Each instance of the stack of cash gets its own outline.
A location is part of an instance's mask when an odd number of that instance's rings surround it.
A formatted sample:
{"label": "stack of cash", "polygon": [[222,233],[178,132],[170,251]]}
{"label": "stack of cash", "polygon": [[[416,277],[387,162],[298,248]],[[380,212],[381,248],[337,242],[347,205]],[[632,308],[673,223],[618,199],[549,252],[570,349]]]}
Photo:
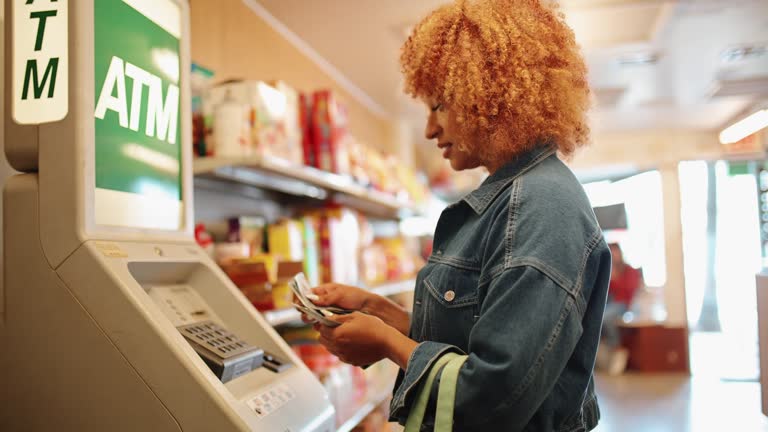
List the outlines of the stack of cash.
{"label": "stack of cash", "polygon": [[318,299],[317,295],[313,294],[304,273],[299,273],[288,283],[295,295],[294,306],[298,310],[314,321],[330,327],[335,327],[340,324],[327,318],[329,317],[351,313],[353,311],[331,306],[325,307],[321,307],[314,304],[313,301]]}

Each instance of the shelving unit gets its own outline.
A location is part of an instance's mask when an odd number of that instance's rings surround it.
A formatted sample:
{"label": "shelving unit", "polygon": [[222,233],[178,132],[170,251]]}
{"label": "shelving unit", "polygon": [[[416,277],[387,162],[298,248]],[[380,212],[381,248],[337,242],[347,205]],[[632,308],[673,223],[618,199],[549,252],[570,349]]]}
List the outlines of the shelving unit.
{"label": "shelving unit", "polygon": [[[195,184],[212,201],[211,206],[218,212],[233,211],[227,206],[222,206],[219,197],[226,196],[242,202],[258,203],[265,212],[269,202],[288,208],[295,203],[295,197],[335,203],[358,210],[374,219],[383,219],[384,224],[391,224],[401,219],[422,213],[416,207],[407,201],[382,192],[370,189],[354,182],[351,177],[330,173],[310,167],[295,165],[281,159],[267,156],[248,157],[220,157],[195,159],[193,166]],[[352,430],[379,406],[390,397],[398,367],[387,360],[385,365],[375,365],[365,371],[370,383],[363,398],[349,408],[349,415],[338,428],[338,432],[348,432]],[[414,291],[416,279],[408,279],[368,288],[373,294],[388,296]],[[301,316],[297,310],[292,308],[264,312],[263,317],[273,327],[300,322]]]}
{"label": "shelving unit", "polygon": [[[349,418],[337,428],[337,432],[348,432],[355,428],[361,422],[377,407],[388,399],[392,392],[393,385],[399,368],[393,363],[387,360],[382,360],[384,371],[377,371],[381,375],[376,379],[376,383],[366,392],[366,397],[362,400]],[[373,368],[365,372],[368,376]]]}
{"label": "shelving unit", "polygon": [[196,176],[254,186],[288,194],[322,200],[330,200],[359,210],[372,215],[386,218],[397,219],[418,213],[416,208],[409,202],[379,191],[367,188],[356,183],[349,177],[331,173],[307,166],[299,166],[278,158],[267,156],[255,156],[253,157],[208,157],[195,159],[193,171]]}
{"label": "shelving unit", "polygon": [[348,432],[355,428],[359,424],[377,407],[391,395],[392,388],[388,389],[377,389],[377,392],[371,393],[370,395],[358,409],[353,416],[338,427],[337,432]]}
{"label": "shelving unit", "polygon": [[[299,322],[301,315],[296,309],[285,309],[269,311],[263,313],[264,317],[270,325],[277,326],[297,322]],[[369,289],[372,293],[383,296],[389,296],[412,291],[415,285],[415,279],[401,281],[385,284]]]}

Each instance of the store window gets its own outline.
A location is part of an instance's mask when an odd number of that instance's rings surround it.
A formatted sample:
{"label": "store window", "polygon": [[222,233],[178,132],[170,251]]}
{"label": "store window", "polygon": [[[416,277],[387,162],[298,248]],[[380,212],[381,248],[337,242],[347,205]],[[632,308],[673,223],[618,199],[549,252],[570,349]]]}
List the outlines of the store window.
{"label": "store window", "polygon": [[619,180],[609,180],[584,184],[584,187],[593,207],[604,207],[623,204],[626,212],[626,229],[608,229],[603,232],[608,243],[619,243],[626,262],[631,266],[642,270],[646,286],[651,287],[663,287],[667,278],[666,270],[662,187],[661,176],[658,171],[652,170]]}
{"label": "store window", "polygon": [[[762,266],[757,163],[741,161],[690,161],[679,163],[679,174],[681,193],[681,213],[687,310],[691,332],[692,373],[710,373],[729,379],[755,379],[758,373],[755,281],[754,277]],[[718,352],[733,352],[728,362],[716,362]]]}

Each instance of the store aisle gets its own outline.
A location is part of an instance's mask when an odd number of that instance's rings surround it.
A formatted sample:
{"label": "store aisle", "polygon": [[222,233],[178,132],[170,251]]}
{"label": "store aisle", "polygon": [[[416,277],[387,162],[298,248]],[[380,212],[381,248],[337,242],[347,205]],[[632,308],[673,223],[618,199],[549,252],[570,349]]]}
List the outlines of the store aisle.
{"label": "store aisle", "polygon": [[737,430],[747,432],[768,432],[768,419],[760,412],[760,395],[758,382],[725,382],[716,378],[673,375],[628,374],[619,377],[598,376],[596,380],[602,418],[596,432],[685,432]]}

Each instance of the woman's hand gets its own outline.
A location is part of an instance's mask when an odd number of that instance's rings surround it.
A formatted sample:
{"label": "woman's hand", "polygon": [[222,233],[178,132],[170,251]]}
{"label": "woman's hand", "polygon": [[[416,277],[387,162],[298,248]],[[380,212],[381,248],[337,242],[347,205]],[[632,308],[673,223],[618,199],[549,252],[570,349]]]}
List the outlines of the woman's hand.
{"label": "woman's hand", "polygon": [[[317,300],[312,300],[315,305],[323,307],[328,306],[334,306],[354,311],[359,311],[380,318],[387,325],[393,327],[404,335],[409,335],[410,317],[406,310],[387,298],[375,294],[360,288],[334,283],[327,283],[312,289],[312,293],[317,296]],[[307,323],[314,321],[302,313],[302,320]]]}
{"label": "woman's hand", "polygon": [[389,333],[395,330],[377,317],[358,312],[345,315],[337,315],[329,319],[341,323],[339,327],[332,327],[316,324],[315,328],[320,334],[318,341],[324,345],[329,351],[344,362],[357,366],[363,366],[373,364],[388,356],[387,342]]}
{"label": "woman's hand", "polygon": [[362,310],[371,302],[373,298],[378,296],[360,288],[333,283],[324,284],[312,289],[313,293],[319,297],[312,302],[319,306],[336,306],[345,309],[356,311]]}
{"label": "woman's hand", "polygon": [[389,358],[405,370],[410,356],[416,347],[417,343],[403,335],[395,328],[387,324],[378,317],[358,312],[345,315],[339,315],[328,318],[341,324],[337,327],[330,327],[319,324],[315,324],[314,328],[320,333],[319,341],[333,354],[340,358],[343,362],[358,366],[363,366],[375,363],[385,358]]}
{"label": "woman's hand", "polygon": [[[318,298],[309,300],[316,305],[322,307],[333,306],[354,311],[360,311],[368,305],[376,295],[360,288],[334,283],[322,284],[312,289],[312,293]],[[301,317],[302,321],[306,323],[312,323],[316,321],[302,312]],[[298,300],[294,294],[294,303],[298,304]]]}
{"label": "woman's hand", "polygon": [[312,290],[319,298],[315,303],[319,306],[337,306],[346,309],[362,312],[379,318],[387,325],[393,327],[404,335],[409,335],[410,317],[406,310],[387,298],[374,294],[366,290],[349,286],[332,283],[318,286]]}

